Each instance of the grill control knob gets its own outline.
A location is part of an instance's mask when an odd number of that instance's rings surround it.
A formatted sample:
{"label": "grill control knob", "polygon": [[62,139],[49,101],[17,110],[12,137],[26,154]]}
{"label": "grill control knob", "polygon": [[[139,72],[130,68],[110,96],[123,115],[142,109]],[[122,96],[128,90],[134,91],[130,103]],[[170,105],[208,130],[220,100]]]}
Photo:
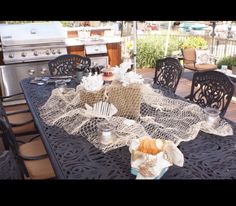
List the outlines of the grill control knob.
{"label": "grill control knob", "polygon": [[22,52],[21,55],[22,57],[26,57],[26,53],[24,52]]}
{"label": "grill control knob", "polygon": [[10,53],[12,54],[9,54],[9,58],[14,58],[14,54]]}
{"label": "grill control knob", "polygon": [[34,51],[34,56],[38,56],[38,52],[36,51]]}
{"label": "grill control knob", "polygon": [[61,50],[59,48],[57,51],[58,54],[61,54]]}
{"label": "grill control knob", "polygon": [[52,50],[52,54],[56,54],[56,51],[54,50]]}
{"label": "grill control knob", "polygon": [[46,50],[46,54],[49,55],[50,54],[49,50]]}

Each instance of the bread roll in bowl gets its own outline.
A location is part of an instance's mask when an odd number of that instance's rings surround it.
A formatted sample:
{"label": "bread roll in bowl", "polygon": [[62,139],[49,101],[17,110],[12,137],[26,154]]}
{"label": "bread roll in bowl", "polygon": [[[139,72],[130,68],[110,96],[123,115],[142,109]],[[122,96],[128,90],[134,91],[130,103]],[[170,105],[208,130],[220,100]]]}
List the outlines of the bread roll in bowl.
{"label": "bread roll in bowl", "polygon": [[163,142],[160,140],[155,139],[148,137],[144,137],[140,139],[140,144],[138,148],[138,151],[149,154],[155,155],[159,153],[160,152],[161,152],[163,146]]}

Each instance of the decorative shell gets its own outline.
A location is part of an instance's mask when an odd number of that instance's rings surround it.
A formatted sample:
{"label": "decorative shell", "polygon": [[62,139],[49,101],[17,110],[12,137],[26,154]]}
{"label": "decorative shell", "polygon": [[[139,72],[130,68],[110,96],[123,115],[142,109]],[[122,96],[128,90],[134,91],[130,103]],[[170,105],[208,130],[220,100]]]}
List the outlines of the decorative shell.
{"label": "decorative shell", "polygon": [[121,69],[126,71],[131,68],[132,62],[130,61],[124,61],[124,62],[120,64],[120,67]]}
{"label": "decorative shell", "polygon": [[142,75],[136,73],[132,71],[130,72],[125,73],[121,79],[119,80],[121,81],[123,86],[126,86],[133,83],[142,84],[144,82],[144,78],[143,80]]}
{"label": "decorative shell", "polygon": [[104,81],[103,80],[102,75],[98,75],[96,74],[92,76],[90,72],[88,76],[89,77],[83,77],[82,80],[81,84],[80,84],[85,90],[90,91],[99,91],[103,86]]}
{"label": "decorative shell", "polygon": [[90,116],[103,118],[107,118],[112,116],[117,113],[118,110],[117,109],[113,104],[106,102],[101,101],[96,103],[92,107],[87,104],[85,104],[86,109],[85,112],[86,113],[90,115]]}
{"label": "decorative shell", "polygon": [[123,78],[125,74],[128,70],[129,69],[131,68],[132,62],[130,62],[124,61],[126,62],[121,63],[119,67],[118,66],[111,68],[114,70],[112,71],[115,77],[115,79],[119,81]]}
{"label": "decorative shell", "polygon": [[131,166],[133,174],[137,175],[136,179],[150,179],[159,178],[166,172],[168,168],[174,164],[178,166],[182,167],[184,162],[184,158],[182,153],[173,142],[167,140],[155,139],[151,138],[147,136],[148,137],[144,137],[137,139],[132,139],[129,149],[131,153]]}

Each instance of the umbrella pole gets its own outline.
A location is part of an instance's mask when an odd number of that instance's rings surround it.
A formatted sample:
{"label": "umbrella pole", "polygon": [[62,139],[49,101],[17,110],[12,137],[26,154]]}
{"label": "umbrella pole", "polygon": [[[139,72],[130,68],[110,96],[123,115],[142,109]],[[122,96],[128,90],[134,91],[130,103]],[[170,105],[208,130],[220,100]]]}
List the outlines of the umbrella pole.
{"label": "umbrella pole", "polygon": [[133,21],[133,62],[134,60],[133,64],[134,72],[136,72],[136,48],[137,34],[137,22],[135,21]]}
{"label": "umbrella pole", "polygon": [[166,40],[165,49],[164,55],[166,58],[167,54],[168,47],[169,41],[170,32],[171,26],[171,21],[169,21],[168,27],[168,31]]}

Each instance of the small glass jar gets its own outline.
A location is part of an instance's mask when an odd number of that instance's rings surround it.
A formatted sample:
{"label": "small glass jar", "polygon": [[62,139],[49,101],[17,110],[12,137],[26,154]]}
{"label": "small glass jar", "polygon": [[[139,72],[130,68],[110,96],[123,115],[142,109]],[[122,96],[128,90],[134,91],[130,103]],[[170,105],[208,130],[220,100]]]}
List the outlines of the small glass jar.
{"label": "small glass jar", "polygon": [[204,111],[207,116],[207,121],[210,125],[215,126],[218,122],[219,124],[219,120],[220,116],[219,118],[220,110],[218,109],[207,107],[204,109]]}
{"label": "small glass jar", "polygon": [[228,66],[226,65],[221,65],[221,68],[222,72],[227,73],[228,69]]}
{"label": "small glass jar", "polygon": [[84,75],[84,71],[77,71],[76,74],[76,78],[78,83],[81,83],[82,79]]}
{"label": "small glass jar", "polygon": [[55,83],[55,87],[57,88],[62,92],[64,92],[66,90],[67,86],[67,82],[64,80],[56,80]]}
{"label": "small glass jar", "polygon": [[110,122],[103,121],[105,122],[101,122],[97,124],[98,132],[99,139],[100,143],[106,145],[112,143],[114,140],[114,134],[113,132],[114,128],[113,126],[108,123]]}

